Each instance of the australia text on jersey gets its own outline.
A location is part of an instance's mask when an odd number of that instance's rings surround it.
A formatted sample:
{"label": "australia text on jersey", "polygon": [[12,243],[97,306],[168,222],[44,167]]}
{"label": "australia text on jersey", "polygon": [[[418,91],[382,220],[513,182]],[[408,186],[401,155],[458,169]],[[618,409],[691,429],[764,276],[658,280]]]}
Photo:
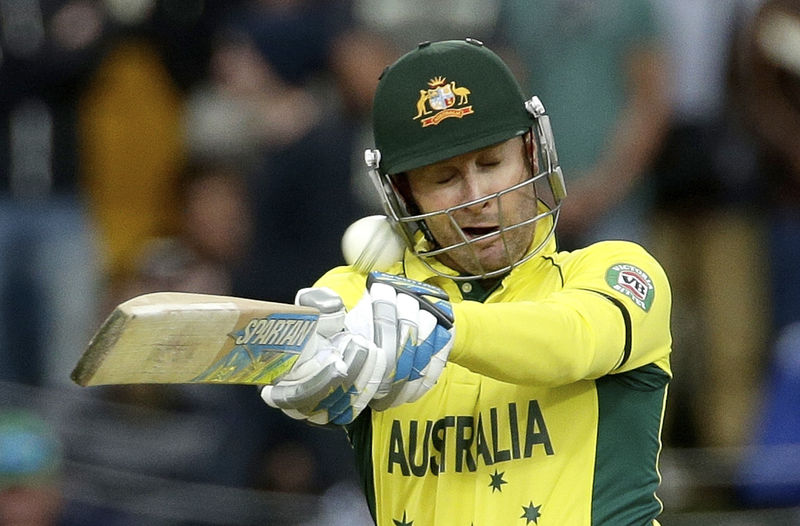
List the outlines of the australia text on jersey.
{"label": "australia text on jersey", "polygon": [[508,403],[504,411],[492,406],[487,412],[478,413],[477,419],[472,415],[448,415],[433,421],[408,420],[405,425],[399,420],[393,420],[388,447],[388,473],[398,472],[404,476],[425,476],[428,472],[437,475],[448,472],[476,471],[480,462],[488,466],[507,461],[530,457],[538,450],[547,455],[555,454],[543,415],[537,400],[529,400],[526,414],[521,415],[515,402]]}

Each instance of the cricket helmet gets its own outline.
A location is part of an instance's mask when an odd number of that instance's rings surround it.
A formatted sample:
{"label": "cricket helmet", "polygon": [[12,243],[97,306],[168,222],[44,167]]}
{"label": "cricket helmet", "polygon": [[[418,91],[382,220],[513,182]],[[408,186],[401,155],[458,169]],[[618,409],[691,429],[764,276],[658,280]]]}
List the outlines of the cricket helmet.
{"label": "cricket helmet", "polygon": [[[566,194],[563,177],[559,166],[548,116],[537,96],[526,100],[519,84],[506,64],[479,40],[464,39],[422,43],[387,68],[379,80],[373,104],[373,128],[375,148],[365,151],[365,159],[388,216],[411,250],[436,273],[455,279],[472,279],[499,276],[532,257],[553,237],[561,203]],[[431,258],[485,239],[495,233],[471,240],[460,231],[461,242],[448,246],[439,246],[428,230],[425,221],[433,216],[445,214],[457,225],[452,213],[458,209],[494,199],[527,185],[533,186],[542,207],[531,217],[519,223],[500,226],[500,234],[550,217],[548,230],[523,257],[499,269],[486,269],[474,275],[454,276],[440,272],[431,265]],[[419,213],[414,203],[398,187],[398,179],[407,171],[500,143],[512,138],[526,135],[535,146],[530,148],[531,178],[521,184],[447,210]]]}

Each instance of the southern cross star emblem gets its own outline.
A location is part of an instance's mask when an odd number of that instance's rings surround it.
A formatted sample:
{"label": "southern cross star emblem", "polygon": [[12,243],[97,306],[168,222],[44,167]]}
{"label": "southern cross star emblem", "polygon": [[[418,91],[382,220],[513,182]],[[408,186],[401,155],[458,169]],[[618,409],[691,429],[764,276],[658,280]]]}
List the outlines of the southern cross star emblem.
{"label": "southern cross star emblem", "polygon": [[499,473],[495,470],[494,474],[490,475],[491,481],[489,485],[492,489],[492,494],[496,491],[502,492],[502,485],[507,483],[507,481],[503,480],[504,472]]}
{"label": "southern cross star emblem", "polygon": [[394,519],[393,518],[394,526],[413,526],[413,521],[409,521],[407,522],[406,512],[404,509],[402,520],[398,520]]}
{"label": "southern cross star emblem", "polygon": [[528,506],[522,506],[524,511],[523,515],[520,518],[526,519],[526,525],[531,523],[538,524],[538,519],[541,515],[539,511],[542,506],[534,506],[531,500]]}

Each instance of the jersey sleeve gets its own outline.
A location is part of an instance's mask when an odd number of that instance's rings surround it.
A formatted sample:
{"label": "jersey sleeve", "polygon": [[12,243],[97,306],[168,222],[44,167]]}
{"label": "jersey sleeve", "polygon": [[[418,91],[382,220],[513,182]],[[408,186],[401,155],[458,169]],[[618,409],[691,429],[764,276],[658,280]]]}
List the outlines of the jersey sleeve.
{"label": "jersey sleeve", "polygon": [[482,304],[468,301],[454,304],[456,337],[450,360],[471,370],[510,383],[555,386],[627,371],[652,363],[669,374],[671,292],[667,278],[659,264],[641,247],[633,243],[614,241],[599,243],[573,253],[561,260],[553,259],[561,275],[562,285],[540,299]]}
{"label": "jersey sleeve", "polygon": [[[352,309],[363,296],[366,290],[367,276],[357,271],[351,266],[340,266],[332,269],[327,272],[314,283],[314,287],[329,287],[342,297],[345,306],[348,310]],[[389,274],[401,274],[403,267],[402,263],[398,262],[385,271]]]}
{"label": "jersey sleeve", "polygon": [[366,276],[355,271],[350,266],[340,266],[330,270],[317,280],[314,284],[315,287],[329,287],[342,297],[346,308],[349,310],[353,308],[363,295],[365,291],[366,281]]}

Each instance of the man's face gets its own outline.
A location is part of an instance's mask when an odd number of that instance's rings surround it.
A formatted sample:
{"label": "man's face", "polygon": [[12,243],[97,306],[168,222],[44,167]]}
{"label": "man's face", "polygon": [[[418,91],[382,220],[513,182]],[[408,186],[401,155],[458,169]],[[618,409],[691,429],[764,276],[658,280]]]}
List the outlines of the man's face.
{"label": "man's face", "polygon": [[[502,143],[409,171],[407,179],[411,196],[422,214],[449,208],[498,192],[530,178],[531,170],[523,139],[516,137]],[[503,237],[495,234],[479,242],[461,247],[436,256],[445,264],[464,273],[480,275],[513,264],[524,256],[532,240],[536,224],[530,224],[504,233]],[[452,211],[452,217],[469,240],[521,222],[535,216],[537,208],[535,190],[532,183],[498,198]],[[448,216],[444,214],[427,219],[428,228],[440,246],[445,247],[464,241]]]}

